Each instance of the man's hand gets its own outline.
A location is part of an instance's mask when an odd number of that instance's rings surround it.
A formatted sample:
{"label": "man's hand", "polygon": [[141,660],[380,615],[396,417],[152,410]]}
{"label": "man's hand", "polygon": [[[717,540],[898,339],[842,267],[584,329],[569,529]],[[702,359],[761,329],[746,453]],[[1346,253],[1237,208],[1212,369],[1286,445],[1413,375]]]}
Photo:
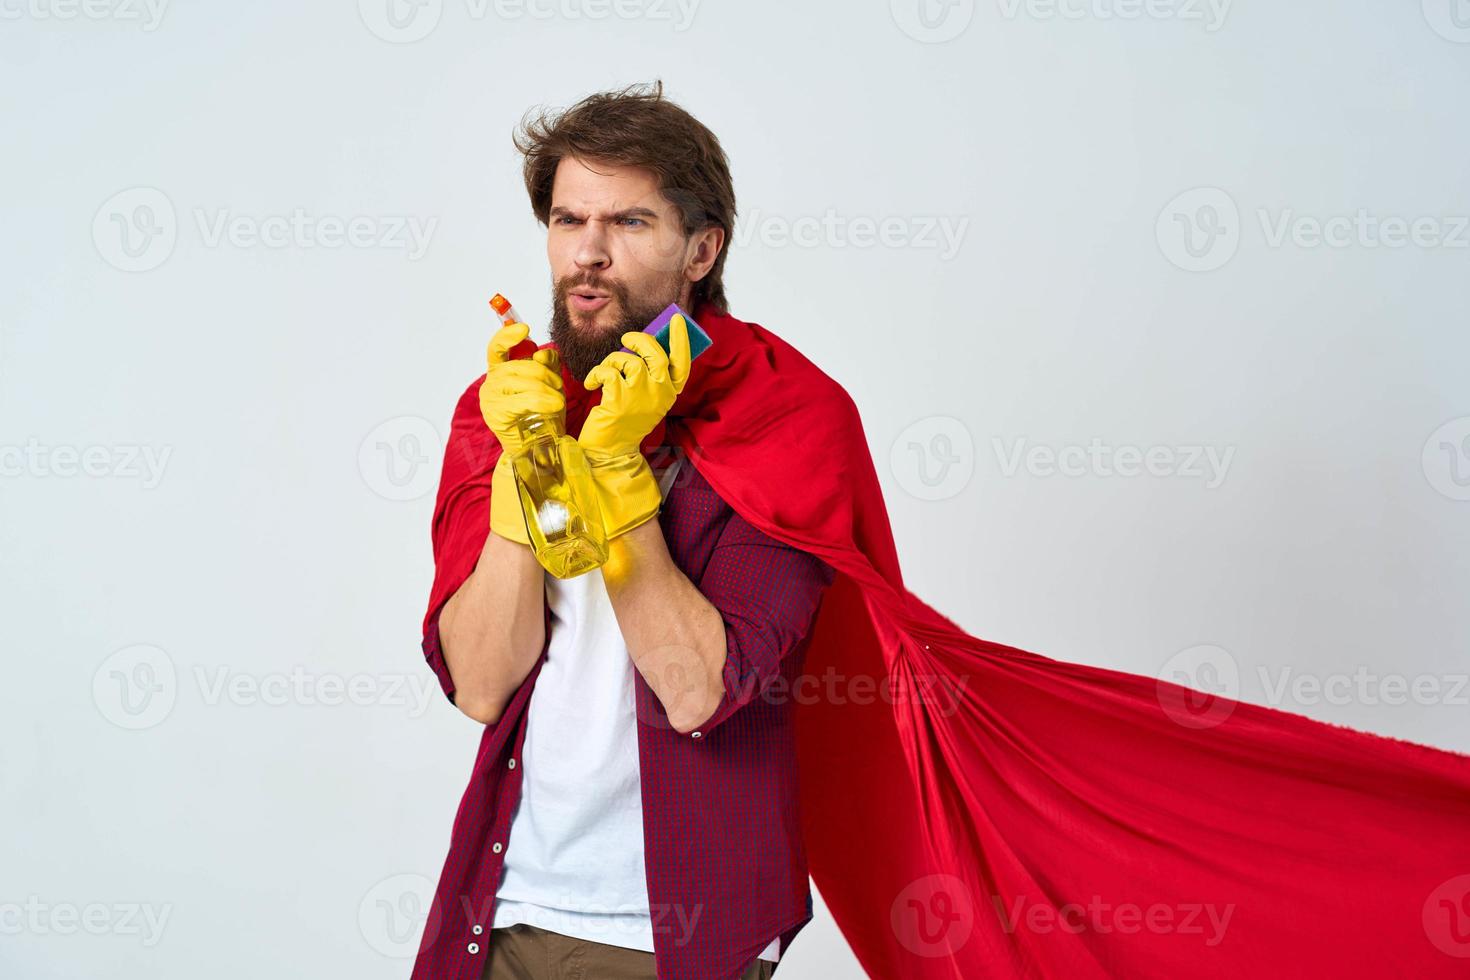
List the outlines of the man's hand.
{"label": "man's hand", "polygon": [[565,416],[565,401],[557,352],[553,349],[537,350],[530,359],[509,359],[509,351],[529,334],[529,328],[524,322],[501,326],[490,342],[487,353],[487,374],[478,394],[482,416],[503,449],[492,476],[491,495],[491,530],[501,536],[528,546],[530,542],[509,461],[523,446],[516,423],[523,415],[534,413]]}
{"label": "man's hand", "polygon": [[607,535],[610,540],[646,522],[658,513],[661,501],[657,483],[639,446],[672,406],[689,378],[691,360],[687,324],[683,316],[675,315],[670,324],[670,354],[666,354],[656,339],[646,333],[628,332],[620,338],[634,353],[619,351],[610,354],[588,374],[583,383],[588,390],[602,389],[602,401],[590,411],[577,440],[587,456],[601,506]]}
{"label": "man's hand", "polygon": [[529,327],[522,322],[502,326],[492,338],[487,351],[487,373],[479,392],[479,400],[483,418],[502,446],[506,455],[513,456],[522,447],[516,424],[518,418],[529,413],[556,414],[565,412],[565,400],[556,351],[550,348],[536,351],[530,359],[509,359],[509,351],[529,334]]}
{"label": "man's hand", "polygon": [[677,314],[670,322],[670,354],[666,354],[656,339],[646,333],[627,332],[619,339],[635,353],[619,351],[610,354],[588,373],[583,385],[589,390],[603,389],[601,403],[590,411],[578,439],[584,450],[605,455],[623,455],[638,452],[640,443],[654,428],[672,406],[688,379],[691,361],[687,324],[683,316]]}

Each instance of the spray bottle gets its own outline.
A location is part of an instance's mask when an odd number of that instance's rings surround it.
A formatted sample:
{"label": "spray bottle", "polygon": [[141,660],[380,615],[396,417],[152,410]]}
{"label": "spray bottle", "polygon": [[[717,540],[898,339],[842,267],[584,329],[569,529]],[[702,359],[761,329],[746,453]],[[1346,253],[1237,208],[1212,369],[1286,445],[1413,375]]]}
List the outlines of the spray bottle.
{"label": "spray bottle", "polygon": [[[559,579],[571,579],[606,563],[609,553],[605,530],[593,480],[586,457],[577,441],[566,434],[564,414],[528,413],[516,421],[523,448],[510,463],[533,551],[540,565]],[[504,295],[496,294],[489,302],[504,324],[523,322]],[[559,361],[554,360],[550,369],[559,372]]]}

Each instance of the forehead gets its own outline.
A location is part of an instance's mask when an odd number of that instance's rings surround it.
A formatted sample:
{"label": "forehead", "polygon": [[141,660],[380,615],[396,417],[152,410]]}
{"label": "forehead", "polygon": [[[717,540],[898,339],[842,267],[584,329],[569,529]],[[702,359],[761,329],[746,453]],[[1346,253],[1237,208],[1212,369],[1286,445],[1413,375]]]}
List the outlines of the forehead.
{"label": "forehead", "polygon": [[660,210],[668,203],[659,190],[653,173],[642,168],[596,161],[585,161],[576,157],[567,157],[560,161],[553,180],[551,205],[580,210],[616,210],[636,205]]}

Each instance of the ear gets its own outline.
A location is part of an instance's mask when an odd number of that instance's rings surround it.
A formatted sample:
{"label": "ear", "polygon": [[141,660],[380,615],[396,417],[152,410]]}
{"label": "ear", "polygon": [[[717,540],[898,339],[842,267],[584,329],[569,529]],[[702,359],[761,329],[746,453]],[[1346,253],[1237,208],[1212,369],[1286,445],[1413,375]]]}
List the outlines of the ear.
{"label": "ear", "polygon": [[718,257],[725,240],[725,230],[717,226],[710,226],[692,235],[692,245],[689,259],[684,270],[687,279],[691,282],[697,282],[710,272]]}

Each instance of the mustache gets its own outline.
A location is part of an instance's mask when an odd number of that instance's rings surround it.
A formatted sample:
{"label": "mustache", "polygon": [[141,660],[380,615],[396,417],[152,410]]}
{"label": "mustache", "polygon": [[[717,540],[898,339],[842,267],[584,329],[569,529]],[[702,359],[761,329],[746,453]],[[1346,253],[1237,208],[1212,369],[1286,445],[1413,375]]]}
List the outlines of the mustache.
{"label": "mustache", "polygon": [[580,277],[574,280],[570,276],[558,282],[558,291],[563,298],[578,289],[587,289],[606,293],[620,300],[626,300],[627,288],[625,284],[612,280],[591,279],[584,277]]}

